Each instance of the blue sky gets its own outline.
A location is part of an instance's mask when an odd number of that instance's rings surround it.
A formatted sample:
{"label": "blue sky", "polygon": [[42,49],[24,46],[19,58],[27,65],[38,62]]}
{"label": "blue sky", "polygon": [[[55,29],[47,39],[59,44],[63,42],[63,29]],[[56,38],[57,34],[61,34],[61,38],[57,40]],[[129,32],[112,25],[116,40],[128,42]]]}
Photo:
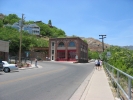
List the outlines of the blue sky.
{"label": "blue sky", "polygon": [[91,37],[99,40],[99,35],[104,34],[102,35],[107,35],[105,39],[104,40],[105,43],[112,45],[126,46],[133,45],[133,0],[0,0],[0,13],[2,13],[6,15],[11,14],[17,14],[20,18],[23,12],[26,21],[32,20],[35,21],[41,20],[45,23],[48,23],[48,19],[52,21],[52,25],[57,27],[65,31],[66,35],[70,36],[74,35],[87,38]]}

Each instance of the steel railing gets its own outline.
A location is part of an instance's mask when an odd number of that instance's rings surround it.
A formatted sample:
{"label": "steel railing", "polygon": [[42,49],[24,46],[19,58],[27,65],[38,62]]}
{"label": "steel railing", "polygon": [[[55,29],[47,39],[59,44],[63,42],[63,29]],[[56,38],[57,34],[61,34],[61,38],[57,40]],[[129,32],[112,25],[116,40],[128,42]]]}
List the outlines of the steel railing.
{"label": "steel railing", "polygon": [[[109,64],[105,62],[104,61],[104,65],[107,72],[110,76],[114,83],[115,82],[117,86],[117,96],[119,99],[120,95],[119,90],[121,90],[123,94],[124,94],[127,99],[127,100],[131,100],[131,97],[133,99],[131,95],[132,93],[131,88],[132,90],[132,85],[133,77],[130,75],[129,75],[126,73],[120,70]],[[128,83],[127,89],[128,91],[127,92],[124,90],[119,81],[121,80],[119,80],[120,78],[120,73],[125,76],[128,80],[127,79]],[[117,74],[114,73],[115,71],[116,73]],[[116,78],[115,76],[116,74]]]}

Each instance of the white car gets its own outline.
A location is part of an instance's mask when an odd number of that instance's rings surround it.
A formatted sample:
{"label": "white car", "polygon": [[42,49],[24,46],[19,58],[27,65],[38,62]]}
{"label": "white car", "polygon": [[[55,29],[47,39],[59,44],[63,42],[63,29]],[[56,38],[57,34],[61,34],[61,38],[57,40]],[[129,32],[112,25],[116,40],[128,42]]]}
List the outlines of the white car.
{"label": "white car", "polygon": [[10,64],[6,61],[2,61],[3,67],[3,71],[6,73],[14,70],[18,70],[17,64]]}
{"label": "white car", "polygon": [[88,61],[90,62],[95,62],[95,59],[91,59],[91,60]]}

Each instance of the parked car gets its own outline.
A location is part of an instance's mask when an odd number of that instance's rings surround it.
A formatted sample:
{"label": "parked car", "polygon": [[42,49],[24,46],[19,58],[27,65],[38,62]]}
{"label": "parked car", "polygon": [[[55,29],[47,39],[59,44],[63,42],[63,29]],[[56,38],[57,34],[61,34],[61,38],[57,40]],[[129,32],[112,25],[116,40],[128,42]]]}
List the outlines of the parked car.
{"label": "parked car", "polygon": [[1,60],[0,61],[0,71],[3,71],[3,64]]}
{"label": "parked car", "polygon": [[18,70],[17,64],[10,64],[6,61],[2,61],[3,66],[3,70],[6,74],[7,73],[14,70]]}

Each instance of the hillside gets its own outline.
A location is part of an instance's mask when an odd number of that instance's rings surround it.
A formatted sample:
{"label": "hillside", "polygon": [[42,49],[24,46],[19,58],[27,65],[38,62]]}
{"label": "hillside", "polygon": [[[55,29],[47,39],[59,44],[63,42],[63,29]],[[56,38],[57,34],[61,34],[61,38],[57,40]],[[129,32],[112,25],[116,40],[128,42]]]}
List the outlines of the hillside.
{"label": "hillside", "polygon": [[[90,38],[79,37],[82,38],[80,39],[86,40],[88,44],[88,48],[92,51],[96,51],[101,52],[103,51],[102,46],[102,42],[96,39],[90,37]],[[109,45],[105,43],[104,42],[104,47],[105,49],[109,47],[111,46]]]}
{"label": "hillside", "polygon": [[[45,23],[41,21],[34,21],[28,20],[30,21],[23,20],[23,28],[25,24],[26,26],[26,28],[23,29],[26,29],[27,28],[27,25],[34,24],[35,24],[40,27],[39,33],[37,35],[39,34],[40,36],[55,37],[55,38],[62,37],[66,37],[66,33],[61,29],[56,27],[57,26],[52,25],[52,21],[50,20],[48,20],[48,23]],[[20,22],[21,18],[20,18],[15,14],[3,15],[5,14],[0,13],[0,28],[2,28],[6,26],[6,27],[13,26],[15,25],[13,24],[17,25],[14,23],[16,23]],[[29,32],[29,30],[25,30],[25,32]],[[32,34],[34,33],[29,33]],[[26,17],[25,15],[24,17]]]}
{"label": "hillside", "polygon": [[[48,38],[55,38],[66,37],[66,35],[65,31],[62,30],[54,26],[52,26],[52,21],[50,20],[49,19],[48,24],[46,24],[41,21],[33,22],[35,21],[24,21],[24,24],[29,24],[36,23],[40,28],[40,34],[41,38],[47,40],[48,42]],[[14,34],[13,33],[11,33],[15,31],[16,35],[18,33],[20,33],[12,29],[6,29],[2,27],[7,24],[11,24],[11,25],[16,22],[17,22],[22,18],[19,18],[16,14],[12,14],[6,15],[0,13],[0,26],[1,30],[0,34],[3,35],[1,34],[6,33],[8,34],[9,31],[7,30],[10,30],[10,34]],[[93,38],[88,38],[80,37],[81,39],[86,40],[88,44],[88,48],[92,51],[96,51],[100,52],[104,51],[102,49],[102,45],[101,41],[98,40]],[[105,44],[104,49],[105,47],[105,49],[109,47],[111,45]],[[42,45],[38,44],[36,46],[40,47],[41,46],[42,48]],[[2,40],[4,37],[2,39],[2,35],[1,37]],[[71,36],[74,37],[76,36]],[[78,37],[77,35],[76,37]]]}

